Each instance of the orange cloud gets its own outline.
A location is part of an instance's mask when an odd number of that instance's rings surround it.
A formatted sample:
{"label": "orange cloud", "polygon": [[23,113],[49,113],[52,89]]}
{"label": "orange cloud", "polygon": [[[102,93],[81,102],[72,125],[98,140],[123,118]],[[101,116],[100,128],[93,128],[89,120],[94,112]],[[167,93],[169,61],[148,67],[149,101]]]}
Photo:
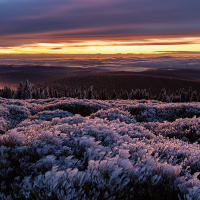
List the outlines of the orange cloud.
{"label": "orange cloud", "polygon": [[7,53],[37,53],[35,54],[43,53],[47,53],[70,54],[96,54],[100,53],[105,54],[109,54],[124,53],[122,54],[131,53],[136,53],[134,54],[142,53],[155,54],[163,52],[171,51],[178,52],[182,51],[197,52],[200,50],[200,37],[191,37],[187,38],[168,38],[152,39],[148,39],[122,40],[93,40],[75,41],[71,40],[70,42],[53,42],[55,43],[47,42],[38,42],[38,43],[22,45],[10,47],[4,47],[0,48],[0,54]]}

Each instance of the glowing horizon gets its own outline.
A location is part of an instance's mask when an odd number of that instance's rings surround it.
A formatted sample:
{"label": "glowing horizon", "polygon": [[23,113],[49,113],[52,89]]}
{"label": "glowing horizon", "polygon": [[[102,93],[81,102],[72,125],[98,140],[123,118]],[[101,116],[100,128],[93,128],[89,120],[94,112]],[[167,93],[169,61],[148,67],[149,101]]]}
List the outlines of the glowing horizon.
{"label": "glowing horizon", "polygon": [[129,54],[127,53],[136,54],[158,54],[164,52],[182,52],[180,51],[187,52],[185,51],[192,52],[200,52],[200,37],[193,37],[195,38],[189,37],[191,38],[187,38],[159,39],[140,40],[130,41],[93,41],[62,43],[40,43],[21,45],[22,46],[8,47],[0,48],[0,54],[38,54],[42,53],[53,54],[112,54]]}
{"label": "glowing horizon", "polygon": [[182,0],[181,5],[179,0],[168,1],[152,0],[154,1],[142,0],[136,0],[132,1],[126,0],[111,0],[103,1],[79,0],[68,1],[64,0],[31,0],[27,1],[23,0],[11,0],[9,1],[0,1],[0,54],[41,54],[45,53],[50,54],[125,54],[129,53],[136,54],[158,54],[164,52],[200,52],[200,14],[199,10],[200,6],[200,2],[196,0],[191,3],[187,0]]}

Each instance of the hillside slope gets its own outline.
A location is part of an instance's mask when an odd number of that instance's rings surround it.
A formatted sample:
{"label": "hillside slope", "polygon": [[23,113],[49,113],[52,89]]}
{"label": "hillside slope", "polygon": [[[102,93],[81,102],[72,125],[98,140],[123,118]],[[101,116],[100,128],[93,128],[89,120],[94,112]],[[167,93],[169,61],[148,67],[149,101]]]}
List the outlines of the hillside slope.
{"label": "hillside slope", "polygon": [[112,73],[108,74],[96,74],[84,75],[72,76],[43,83],[36,84],[37,87],[51,87],[56,89],[59,91],[64,91],[69,85],[73,89],[80,86],[83,90],[84,85],[87,90],[91,85],[92,85],[96,91],[106,90],[111,96],[114,89],[119,93],[121,89],[131,92],[131,89],[148,89],[150,88],[153,95],[158,95],[163,87],[168,91],[175,92],[181,88],[185,88],[186,91],[191,87],[199,93],[200,91],[200,81],[186,80],[172,77],[156,76],[143,74],[123,73]]}
{"label": "hillside slope", "polygon": [[95,100],[81,100],[68,98],[40,100],[10,100],[0,98],[0,127],[1,131],[0,140],[0,176],[1,184],[0,199],[62,199],[134,199],[138,200],[147,199],[198,199],[200,187],[200,150],[199,146],[200,140],[200,103],[163,103],[156,101],[111,100],[107,101]]}

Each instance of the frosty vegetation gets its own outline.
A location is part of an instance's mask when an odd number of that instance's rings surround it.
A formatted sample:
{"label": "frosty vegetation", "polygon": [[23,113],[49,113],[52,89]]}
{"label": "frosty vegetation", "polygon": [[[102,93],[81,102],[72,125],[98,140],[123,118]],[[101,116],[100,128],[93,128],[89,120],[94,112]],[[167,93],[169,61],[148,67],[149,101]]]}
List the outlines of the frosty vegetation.
{"label": "frosty vegetation", "polygon": [[82,99],[86,99],[113,100],[118,99],[129,100],[127,99],[135,100],[135,99],[139,100],[144,99],[149,100],[153,99],[168,103],[171,102],[175,103],[178,102],[200,102],[200,95],[194,90],[190,87],[188,91],[183,88],[179,89],[174,93],[166,90],[165,88],[161,89],[160,94],[157,96],[151,93],[151,89],[137,89],[133,90],[133,88],[130,92],[121,89],[118,93],[114,90],[110,96],[105,89],[101,91],[95,91],[91,85],[87,90],[84,86],[82,89],[78,87],[73,90],[70,86],[66,86],[66,89],[63,91],[57,91],[56,89],[47,87],[45,88],[37,88],[27,80],[25,83],[21,82],[17,90],[12,90],[10,87],[6,86],[2,89],[0,89],[0,97],[11,99],[42,99],[55,98],[68,97]]}
{"label": "frosty vegetation", "polygon": [[19,199],[49,199],[53,200],[88,199],[134,199],[138,200],[147,199],[180,199],[192,200],[199,199],[200,193],[200,151],[199,147],[200,139],[200,103],[164,103],[154,100],[100,100],[76,99],[63,97],[59,99],[55,98],[26,100],[15,100],[0,98],[0,199],[4,200]]}

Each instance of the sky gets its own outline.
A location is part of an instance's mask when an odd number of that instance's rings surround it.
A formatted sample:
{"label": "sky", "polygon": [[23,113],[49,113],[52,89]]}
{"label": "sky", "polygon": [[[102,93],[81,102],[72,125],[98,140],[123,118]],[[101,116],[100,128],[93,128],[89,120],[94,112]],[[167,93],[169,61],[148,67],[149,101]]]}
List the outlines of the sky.
{"label": "sky", "polygon": [[62,54],[107,54],[126,53],[141,54],[178,53],[186,52],[195,53],[200,53],[200,0],[170,0],[166,1],[162,0],[22,0],[0,0],[0,54],[39,54],[43,53]]}

